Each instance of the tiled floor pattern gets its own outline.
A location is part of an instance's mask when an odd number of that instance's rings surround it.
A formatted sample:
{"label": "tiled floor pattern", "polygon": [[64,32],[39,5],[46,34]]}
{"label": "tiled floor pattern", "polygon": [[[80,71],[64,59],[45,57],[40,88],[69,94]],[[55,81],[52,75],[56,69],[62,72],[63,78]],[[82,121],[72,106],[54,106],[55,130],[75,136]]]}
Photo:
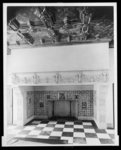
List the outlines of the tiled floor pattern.
{"label": "tiled floor pattern", "polygon": [[12,134],[10,135],[14,134],[14,139],[21,139],[30,141],[34,141],[39,142],[40,139],[41,141],[41,142],[49,140],[51,144],[86,144],[94,145],[107,144],[114,144],[114,131],[110,129],[111,130],[108,130],[98,129],[94,121],[71,121],[55,120],[57,121],[51,120],[35,120],[23,127],[11,128],[9,130],[9,135]]}

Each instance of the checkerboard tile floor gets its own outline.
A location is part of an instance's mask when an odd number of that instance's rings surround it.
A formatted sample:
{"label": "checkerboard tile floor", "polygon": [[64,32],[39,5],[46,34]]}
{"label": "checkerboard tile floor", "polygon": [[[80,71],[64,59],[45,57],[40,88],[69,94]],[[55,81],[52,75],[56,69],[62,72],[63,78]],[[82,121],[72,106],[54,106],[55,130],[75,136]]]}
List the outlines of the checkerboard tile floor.
{"label": "checkerboard tile floor", "polygon": [[35,140],[36,139],[55,140],[55,144],[57,144],[57,141],[66,141],[66,143],[71,144],[87,144],[91,145],[106,144],[114,144],[114,130],[108,129],[109,130],[98,129],[94,121],[67,121],[59,120],[55,121],[51,120],[33,120],[25,126],[23,127],[10,128],[8,134],[14,134],[14,138],[18,139],[23,138],[23,139],[32,138]]}

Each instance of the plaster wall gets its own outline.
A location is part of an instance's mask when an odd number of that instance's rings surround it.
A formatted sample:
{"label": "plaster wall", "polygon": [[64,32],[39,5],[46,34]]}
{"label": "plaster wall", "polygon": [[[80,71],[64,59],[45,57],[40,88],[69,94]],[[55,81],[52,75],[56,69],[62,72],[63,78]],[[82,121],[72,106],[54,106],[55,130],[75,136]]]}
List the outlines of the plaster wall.
{"label": "plaster wall", "polygon": [[[20,86],[18,87],[14,87],[13,90],[13,124],[16,124],[21,125],[25,124],[34,117],[34,88],[32,87],[27,87],[29,86],[25,87]],[[31,92],[28,96],[27,92]],[[29,100],[31,97],[31,102],[29,102]]]}
{"label": "plaster wall", "polygon": [[66,46],[44,47],[39,48],[27,49],[20,49],[12,50],[11,55],[7,56],[9,57],[8,63],[9,61],[8,68],[8,73],[15,72],[37,72],[52,71],[56,71],[85,70],[91,70],[108,69],[109,67],[109,60],[108,43],[91,43],[89,44],[74,45]]}

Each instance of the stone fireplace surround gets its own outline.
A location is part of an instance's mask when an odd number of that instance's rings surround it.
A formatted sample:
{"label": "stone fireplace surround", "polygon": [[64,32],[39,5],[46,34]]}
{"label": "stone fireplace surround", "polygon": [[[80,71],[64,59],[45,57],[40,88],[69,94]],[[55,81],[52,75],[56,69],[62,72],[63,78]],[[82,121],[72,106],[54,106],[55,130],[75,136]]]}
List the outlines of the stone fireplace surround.
{"label": "stone fireplace surround", "polygon": [[[26,95],[25,99],[30,99],[26,101],[27,105],[27,107],[23,106],[25,102],[19,96],[15,97],[17,100],[17,97],[23,101],[22,104],[20,114],[27,114],[27,118],[25,120],[25,116],[23,116],[24,120],[19,123],[23,125],[29,121],[34,118],[47,118],[52,116],[52,111],[53,113],[52,106],[50,109],[47,104],[52,105],[51,101],[55,99],[51,98],[46,104],[45,95],[43,99],[41,96],[40,101],[36,100],[37,93],[41,93],[40,95],[42,96],[42,92],[46,92],[46,97],[47,99],[47,95],[51,95],[50,98],[53,95],[52,92],[54,93],[55,92],[57,97],[55,101],[59,101],[58,94],[61,93],[75,92],[75,94],[72,94],[71,101],[72,99],[73,106],[71,103],[71,107],[75,106],[76,107],[71,110],[75,109],[74,116],[78,119],[93,119],[97,123],[98,127],[103,129],[107,127],[106,124],[106,101],[108,90],[108,70],[84,70],[82,71],[76,71],[56,72],[36,73],[38,72],[32,73],[14,73],[9,76],[10,78],[9,82],[14,90],[14,94],[15,92],[17,87],[19,92],[21,88],[21,92],[18,93],[23,93],[23,95]],[[90,91],[92,91],[93,98],[92,99],[93,104],[92,109],[93,107],[92,115],[88,111],[88,115],[84,115],[84,112],[82,112],[82,107],[80,103],[79,104],[79,99],[75,100],[74,100],[73,96],[75,95],[84,95],[82,96],[85,97],[86,94],[83,94],[83,92],[87,92],[88,94],[86,95],[89,95]],[[33,87],[33,91],[32,89],[27,89],[27,85]],[[66,96],[64,100],[69,100],[68,96]],[[83,105],[88,105],[88,104],[84,102]],[[74,105],[73,101],[77,101]],[[87,96],[88,101],[90,96],[88,96]],[[34,107],[30,104],[33,103]],[[26,108],[29,106],[31,109]],[[24,110],[25,109],[28,111],[24,112]],[[29,97],[34,97],[32,98],[27,98]],[[19,117],[19,119],[22,118],[23,117]],[[26,90],[23,89],[26,87]],[[81,99],[85,99],[85,98],[81,98]],[[87,107],[89,106],[85,106],[83,107]],[[32,110],[32,112],[30,111],[28,110]]]}

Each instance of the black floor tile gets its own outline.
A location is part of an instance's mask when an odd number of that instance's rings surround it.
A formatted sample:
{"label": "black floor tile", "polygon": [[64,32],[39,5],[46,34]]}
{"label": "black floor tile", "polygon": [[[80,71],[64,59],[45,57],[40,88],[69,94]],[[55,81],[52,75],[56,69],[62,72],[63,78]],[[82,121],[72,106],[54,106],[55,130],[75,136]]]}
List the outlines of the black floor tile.
{"label": "black floor tile", "polygon": [[74,125],[82,125],[82,121],[77,121],[79,120],[75,121],[74,120]]}
{"label": "black floor tile", "polygon": [[57,124],[65,124],[65,121],[57,121]]}
{"label": "black floor tile", "polygon": [[90,125],[84,125],[82,126],[86,129],[94,129],[94,127]]}
{"label": "black floor tile", "polygon": [[73,137],[73,132],[64,132],[63,131],[62,136]]}
{"label": "black floor tile", "polygon": [[66,125],[63,127],[68,128],[73,128],[73,125]]}
{"label": "black floor tile", "polygon": [[115,136],[114,134],[113,134],[108,134],[113,140]]}
{"label": "black floor tile", "polygon": [[45,128],[43,127],[37,127],[33,130],[43,130]]}
{"label": "black floor tile", "polygon": [[84,129],[82,129],[74,128],[74,132],[84,132]]}
{"label": "black floor tile", "polygon": [[91,122],[91,123],[95,121],[91,120],[80,120],[83,122]]}
{"label": "black floor tile", "polygon": [[107,133],[106,130],[102,129],[99,129],[97,128],[95,129],[96,133]]}
{"label": "black floor tile", "polygon": [[54,128],[53,132],[54,131],[63,131],[63,128]]}
{"label": "black floor tile", "polygon": [[50,135],[52,131],[40,131],[42,132],[38,135]]}
{"label": "black floor tile", "polygon": [[73,121],[78,120],[74,117],[59,117],[53,116],[55,117],[51,117],[50,120],[56,120],[56,121],[60,120],[63,121],[61,120],[66,121]]}
{"label": "black floor tile", "polygon": [[61,137],[55,136],[50,136],[49,139],[55,139],[60,140]]}
{"label": "black floor tile", "polygon": [[45,124],[46,122],[46,124],[50,121],[48,120],[44,120],[40,122]]}
{"label": "black floor tile", "polygon": [[34,120],[35,119],[32,120],[24,125],[24,126],[31,125]]}
{"label": "black floor tile", "polygon": [[85,137],[88,138],[97,138],[97,135],[94,133],[85,133]]}
{"label": "black floor tile", "polygon": [[[41,121],[35,120],[33,121],[29,124],[36,125],[37,125],[41,123]],[[36,121],[38,122],[35,122]]]}
{"label": "black floor tile", "polygon": [[47,124],[46,127],[55,127],[55,124]]}
{"label": "black floor tile", "polygon": [[115,143],[111,140],[113,139],[99,139],[102,145],[103,144],[113,144]]}

